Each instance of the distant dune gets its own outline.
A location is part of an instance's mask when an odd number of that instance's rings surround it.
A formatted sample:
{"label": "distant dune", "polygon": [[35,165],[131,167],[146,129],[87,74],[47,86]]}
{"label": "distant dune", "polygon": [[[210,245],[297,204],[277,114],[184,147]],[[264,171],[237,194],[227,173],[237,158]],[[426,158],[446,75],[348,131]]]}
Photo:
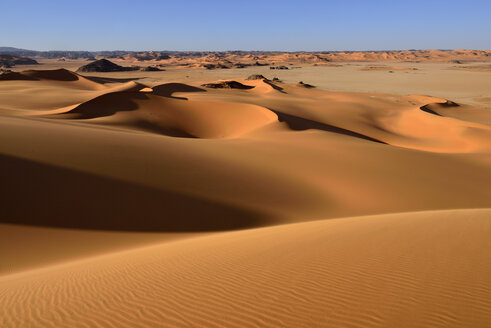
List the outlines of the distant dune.
{"label": "distant dune", "polygon": [[287,68],[291,65],[303,65],[332,66],[339,62],[448,62],[452,61],[467,62],[491,61],[491,50],[454,50],[450,51],[434,50],[411,50],[407,51],[382,51],[336,52],[309,53],[303,52],[296,53],[266,52],[261,53],[235,52],[211,53],[177,53],[160,57],[158,52],[148,52],[136,54],[127,54],[120,58],[130,62],[140,62],[142,58],[157,63],[163,67],[201,68],[212,69],[240,68],[265,65],[266,66]]}
{"label": "distant dune", "polygon": [[393,62],[446,62],[455,61],[464,62],[491,61],[491,50],[408,50],[406,51],[362,51],[309,53],[305,52],[292,53],[270,52],[259,52],[255,53],[247,52],[195,53],[177,53],[161,55],[157,52],[147,52],[134,54],[130,53],[121,57],[125,60],[137,62],[145,58],[145,60],[157,62],[164,66],[175,66],[213,69],[222,68],[241,68],[250,66],[267,65],[275,66],[288,65],[330,65],[334,62],[378,62],[382,61]]}

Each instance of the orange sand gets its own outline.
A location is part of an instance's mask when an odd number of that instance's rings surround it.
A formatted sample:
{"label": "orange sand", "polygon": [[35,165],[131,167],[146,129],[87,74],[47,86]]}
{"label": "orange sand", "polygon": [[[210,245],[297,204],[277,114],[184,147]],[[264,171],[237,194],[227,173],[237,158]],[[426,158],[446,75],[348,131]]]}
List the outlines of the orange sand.
{"label": "orange sand", "polygon": [[[168,82],[150,78],[139,80],[85,76],[64,69],[35,71],[4,75],[0,82],[0,173],[2,205],[0,219],[0,327],[488,327],[491,323],[491,109],[428,95],[395,95],[388,92],[337,92],[298,84],[234,78],[251,89],[218,89],[203,87],[204,83],[226,81],[213,78]],[[355,70],[360,76],[379,73]],[[468,74],[454,69],[451,74]]]}

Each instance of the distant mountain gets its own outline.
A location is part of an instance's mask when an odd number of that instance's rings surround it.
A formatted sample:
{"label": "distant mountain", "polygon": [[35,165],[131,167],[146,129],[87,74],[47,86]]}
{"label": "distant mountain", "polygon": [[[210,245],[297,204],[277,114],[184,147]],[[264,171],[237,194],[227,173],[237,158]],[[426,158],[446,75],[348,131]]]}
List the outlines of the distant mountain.
{"label": "distant mountain", "polygon": [[[21,52],[30,52],[31,50],[22,49],[18,48],[10,47],[0,47],[0,53],[4,53]],[[37,51],[33,51],[31,52],[35,52]]]}
{"label": "distant mountain", "polygon": [[87,51],[41,51],[22,49],[11,47],[0,47],[0,54],[6,54],[13,55],[21,57],[37,57],[53,59],[54,58],[62,58],[62,57],[71,59],[86,58],[92,58],[98,53],[94,53]]}
{"label": "distant mountain", "polygon": [[0,47],[0,54],[7,54],[20,57],[31,57],[36,56],[40,53],[38,51],[22,49],[18,48],[10,47]]}

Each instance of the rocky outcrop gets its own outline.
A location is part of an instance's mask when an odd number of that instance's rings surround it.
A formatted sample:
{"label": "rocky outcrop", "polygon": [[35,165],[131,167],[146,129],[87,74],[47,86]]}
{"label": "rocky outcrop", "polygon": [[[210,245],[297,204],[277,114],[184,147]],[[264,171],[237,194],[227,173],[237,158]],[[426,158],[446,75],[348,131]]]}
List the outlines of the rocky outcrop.
{"label": "rocky outcrop", "polygon": [[128,71],[139,70],[139,67],[135,66],[131,67],[127,67],[121,66],[110,61],[106,59],[100,59],[80,67],[77,71],[78,72],[115,72]]}
{"label": "rocky outcrop", "polygon": [[219,63],[215,64],[204,64],[201,66],[207,69],[226,69],[230,68],[229,66]]}
{"label": "rocky outcrop", "polygon": [[305,83],[301,81],[298,84],[298,86],[305,88],[314,88],[316,87],[310,84]]}
{"label": "rocky outcrop", "polygon": [[202,84],[201,86],[208,88],[213,88],[232,89],[251,89],[255,87],[253,86],[248,86],[236,81],[222,81],[224,82],[210,83]]}
{"label": "rocky outcrop", "polygon": [[38,65],[39,63],[35,60],[30,58],[24,57],[19,57],[7,54],[0,54],[0,67],[10,68],[16,65]]}
{"label": "rocky outcrop", "polygon": [[266,78],[262,75],[258,74],[253,74],[255,75],[251,75],[246,79],[249,80],[269,80]]}
{"label": "rocky outcrop", "polygon": [[145,71],[163,71],[165,70],[158,68],[160,67],[152,66],[146,66],[148,67],[144,67],[140,70]]}
{"label": "rocky outcrop", "polygon": [[286,70],[290,69],[286,66],[283,65],[279,66],[271,66],[270,69],[276,69],[282,70]]}

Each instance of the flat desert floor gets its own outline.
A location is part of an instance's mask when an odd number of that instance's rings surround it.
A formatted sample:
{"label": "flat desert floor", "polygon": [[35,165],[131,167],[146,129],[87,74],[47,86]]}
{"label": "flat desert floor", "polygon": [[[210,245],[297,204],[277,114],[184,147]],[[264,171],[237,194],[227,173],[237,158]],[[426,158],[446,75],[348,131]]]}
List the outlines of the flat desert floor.
{"label": "flat desert floor", "polygon": [[[240,69],[170,69],[159,72],[75,73],[87,61],[77,60],[60,62],[45,59],[40,66],[19,66],[0,77],[0,327],[487,327],[491,327],[491,72],[477,62],[458,69],[450,63],[342,63],[330,66],[300,66],[286,70],[271,70],[267,67],[248,67]],[[267,78],[246,79],[256,73]]]}

